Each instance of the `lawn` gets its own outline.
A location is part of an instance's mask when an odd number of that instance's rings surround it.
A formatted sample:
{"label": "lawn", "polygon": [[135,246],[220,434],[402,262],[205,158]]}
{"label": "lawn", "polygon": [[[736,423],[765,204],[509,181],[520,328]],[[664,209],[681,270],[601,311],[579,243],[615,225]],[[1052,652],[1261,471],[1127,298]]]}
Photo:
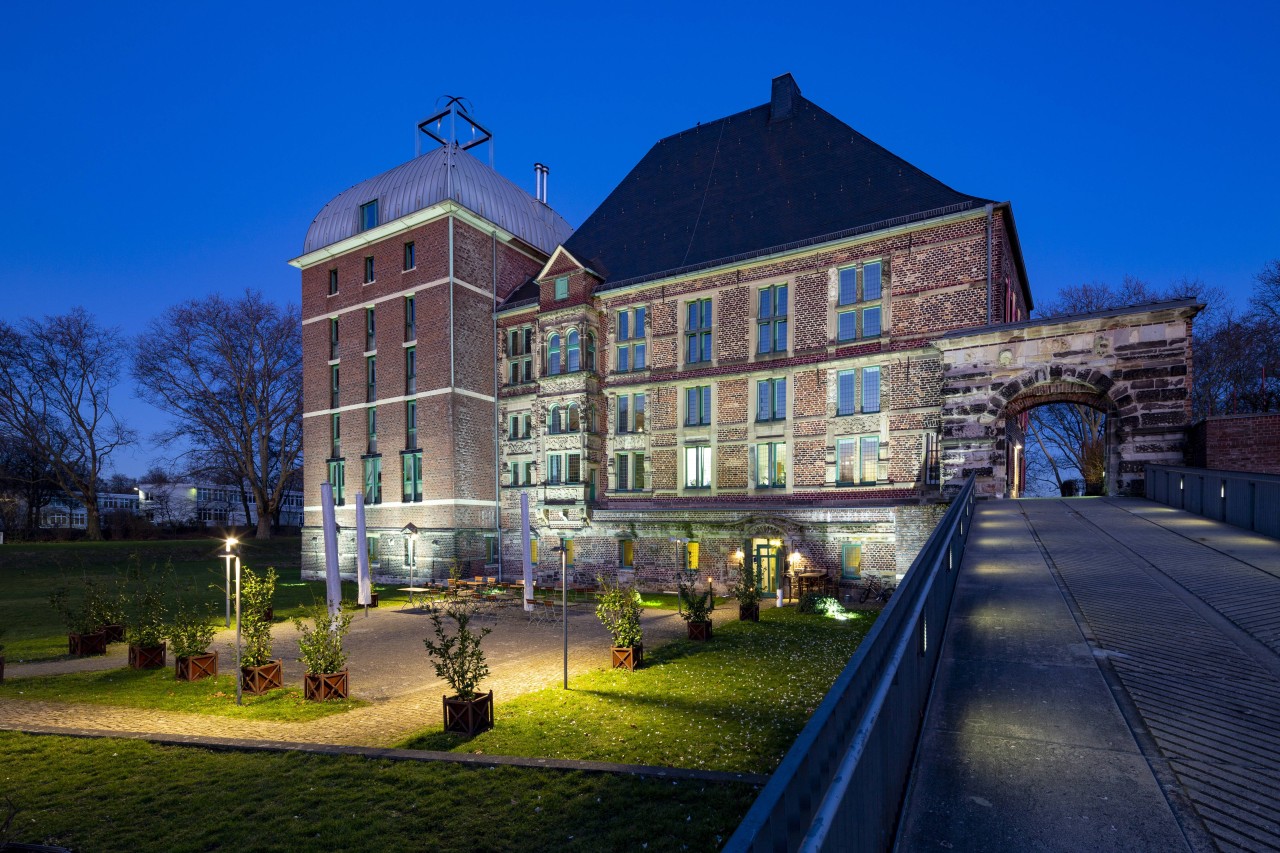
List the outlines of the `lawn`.
{"label": "lawn", "polygon": [[282,753],[218,752],[116,739],[81,739],[0,732],[0,809],[7,794],[19,809],[9,840],[62,845],[77,850],[113,851],[304,850],[562,851],[635,850],[716,850],[739,823],[758,790],[746,784],[717,784],[523,768],[475,768],[439,763],[404,762]]}
{"label": "lawn", "polygon": [[496,728],[468,741],[436,730],[421,731],[401,744],[409,748],[581,759],[761,773],[771,773],[874,622],[876,612],[857,612],[844,621],[797,612],[796,608],[763,609],[760,623],[729,622],[716,627],[713,641],[699,644],[682,639],[645,653],[645,667],[635,672],[600,670],[572,678],[569,691],[554,687],[517,697],[496,707]]}
{"label": "lawn", "polygon": [[357,700],[310,702],[304,700],[300,686],[278,689],[261,696],[244,695],[241,707],[235,704],[235,679],[228,673],[194,682],[177,682],[171,666],[161,670],[141,670],[119,669],[7,680],[0,685],[0,698],[19,698],[33,701],[76,702],[180,712],[208,714],[256,720],[305,722],[348,710],[368,703]]}
{"label": "lawn", "polygon": [[[174,573],[173,598],[209,604],[218,620],[223,614],[224,563],[219,557],[223,540],[210,539],[62,543],[11,543],[0,546],[0,628],[8,631],[1,641],[7,646],[4,653],[10,663],[56,659],[67,655],[66,629],[49,603],[49,594],[61,585],[71,588],[74,602],[87,579],[109,589],[133,566],[144,570],[171,565]],[[249,538],[242,543],[242,563],[257,570],[275,566],[280,576],[275,599],[277,622],[302,614],[304,607],[325,597],[324,582],[299,582],[301,538],[294,536],[260,541]],[[390,588],[374,585],[385,601],[401,595]],[[355,585],[345,584],[344,596],[355,599]]]}

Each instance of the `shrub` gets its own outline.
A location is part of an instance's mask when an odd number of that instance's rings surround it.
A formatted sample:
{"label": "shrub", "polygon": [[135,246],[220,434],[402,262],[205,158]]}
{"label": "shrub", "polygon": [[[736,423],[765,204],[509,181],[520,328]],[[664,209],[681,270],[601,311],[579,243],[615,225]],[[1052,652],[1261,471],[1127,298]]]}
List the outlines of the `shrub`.
{"label": "shrub", "polygon": [[180,603],[175,609],[171,624],[167,627],[166,635],[170,645],[170,652],[176,657],[185,658],[206,653],[217,631],[206,608],[203,612],[189,605]]}
{"label": "shrub", "polygon": [[601,596],[595,612],[602,624],[610,634],[614,647],[632,647],[640,644],[642,639],[640,595],[634,587],[625,587],[616,584],[611,586],[605,582],[603,578],[597,578],[597,582],[605,591]]}
{"label": "shrub", "polygon": [[343,641],[350,628],[352,613],[341,611],[331,616],[326,606],[317,604],[310,609],[311,625],[307,624],[302,618],[295,618],[294,623],[299,632],[298,642],[300,658],[308,674],[340,673],[345,667],[347,656],[343,648]]}
{"label": "shrub", "polygon": [[100,610],[95,600],[98,595],[96,584],[88,580],[85,585],[85,595],[78,604],[72,604],[67,586],[60,586],[51,592],[49,598],[50,605],[57,613],[70,633],[81,634],[89,634],[98,630],[101,624],[96,621]]}
{"label": "shrub", "polygon": [[433,611],[431,618],[433,625],[434,640],[429,637],[423,640],[427,653],[433,664],[437,676],[444,680],[460,699],[471,700],[477,695],[476,689],[480,681],[488,675],[489,671],[480,642],[493,629],[485,628],[478,632],[471,631],[468,626],[473,613],[464,605],[451,605],[444,613],[457,625],[453,635],[446,633],[440,614]]}
{"label": "shrub", "polygon": [[260,666],[272,661],[271,623],[264,616],[272,604],[277,576],[274,568],[268,568],[265,574],[261,575],[246,567],[242,571],[240,620],[243,643],[242,666]]}
{"label": "shrub", "polygon": [[825,615],[842,613],[844,609],[835,598],[818,592],[808,592],[799,601],[798,610],[801,613]]}
{"label": "shrub", "polygon": [[130,644],[142,647],[155,647],[161,645],[167,636],[170,613],[165,591],[172,574],[172,564],[166,564],[165,568],[159,571],[153,566],[149,573],[144,573],[139,566],[131,567],[128,580],[127,604],[124,620],[127,640]]}
{"label": "shrub", "polygon": [[690,576],[680,579],[678,587],[679,615],[688,622],[704,622],[710,620],[710,615],[714,607],[714,589],[709,585],[707,589],[700,593],[695,589],[691,573],[686,573]]}
{"label": "shrub", "polygon": [[761,598],[761,591],[754,572],[744,562],[735,575],[731,591],[738,601],[740,606],[747,607],[758,604]]}

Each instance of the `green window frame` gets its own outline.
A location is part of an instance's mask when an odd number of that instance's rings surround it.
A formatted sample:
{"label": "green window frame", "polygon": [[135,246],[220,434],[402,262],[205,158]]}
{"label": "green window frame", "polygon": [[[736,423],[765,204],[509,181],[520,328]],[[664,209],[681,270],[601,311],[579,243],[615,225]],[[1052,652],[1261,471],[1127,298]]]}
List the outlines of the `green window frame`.
{"label": "green window frame", "polygon": [[382,503],[381,455],[371,455],[363,458],[363,465],[364,503],[368,505]]}
{"label": "green window frame", "polygon": [[773,488],[785,488],[787,477],[787,455],[785,442],[765,442],[754,445],[752,458],[756,488],[760,489]]}
{"label": "green window frame", "polygon": [[760,288],[758,295],[757,340],[757,354],[786,353],[788,345],[788,284],[783,283]]}
{"label": "green window frame", "polygon": [[422,480],[422,451],[417,451],[401,453],[402,465],[402,501],[407,503],[423,501]]}

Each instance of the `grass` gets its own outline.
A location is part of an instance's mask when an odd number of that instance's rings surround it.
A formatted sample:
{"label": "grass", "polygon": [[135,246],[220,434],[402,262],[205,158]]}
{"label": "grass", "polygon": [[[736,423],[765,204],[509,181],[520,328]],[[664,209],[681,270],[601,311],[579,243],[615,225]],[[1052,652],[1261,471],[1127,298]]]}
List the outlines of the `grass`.
{"label": "grass", "polygon": [[[67,656],[66,628],[49,605],[49,594],[60,585],[71,588],[74,604],[86,580],[93,580],[104,588],[110,588],[134,565],[144,570],[171,564],[176,582],[170,598],[208,604],[220,620],[223,612],[224,562],[217,556],[222,549],[222,539],[202,539],[53,543],[9,543],[0,548],[0,578],[6,592],[0,598],[0,628],[6,629],[4,654],[10,663],[59,659]],[[325,583],[297,581],[301,556],[301,539],[295,536],[263,540],[246,539],[242,544],[242,563],[259,570],[274,565],[280,575],[275,598],[276,622],[302,615],[311,602],[325,600]],[[404,594],[395,592],[393,587],[375,586],[384,602],[393,602]],[[344,584],[344,597],[355,599],[355,584]]]}
{"label": "grass", "polygon": [[552,688],[520,696],[497,706],[495,728],[468,741],[436,730],[419,732],[400,745],[410,748],[595,760],[764,773],[772,771],[873,624],[875,612],[859,612],[845,621],[797,613],[795,608],[762,610],[760,623],[730,622],[717,627],[711,643],[673,642],[645,654],[645,666],[638,671],[600,670],[571,679],[569,691]]}
{"label": "grass", "polygon": [[62,845],[76,850],[201,851],[216,849],[266,851],[321,850],[554,851],[647,850],[651,851],[708,850],[719,848],[748,809],[757,789],[743,784],[712,784],[524,768],[473,768],[454,765],[280,753],[219,752],[117,739],[81,739],[0,732],[0,808],[7,794],[19,809],[9,840]]}
{"label": "grass", "polygon": [[244,695],[242,707],[235,704],[235,680],[229,673],[193,682],[175,681],[173,668],[161,670],[118,669],[6,680],[0,687],[0,698],[18,698],[31,701],[87,703],[190,713],[208,714],[254,720],[304,722],[343,712],[368,703],[357,700],[309,702],[304,699],[300,687],[285,687],[257,697]]}
{"label": "grass", "polygon": [[674,610],[679,610],[678,596],[673,593],[642,593],[640,605],[646,608]]}

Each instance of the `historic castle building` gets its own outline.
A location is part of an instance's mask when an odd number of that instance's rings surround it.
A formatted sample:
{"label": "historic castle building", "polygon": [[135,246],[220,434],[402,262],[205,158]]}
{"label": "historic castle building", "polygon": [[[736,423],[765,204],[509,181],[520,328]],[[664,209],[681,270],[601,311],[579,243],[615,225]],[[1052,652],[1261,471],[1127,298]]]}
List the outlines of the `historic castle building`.
{"label": "historic castle building", "polygon": [[[770,590],[786,570],[823,570],[835,578],[905,570],[939,513],[944,359],[933,341],[952,332],[1026,320],[1031,303],[1010,204],[959,193],[874,143],[802,96],[790,74],[775,79],[768,103],[661,139],[576,231],[545,203],[544,184],[531,196],[468,151],[487,133],[457,107],[421,125],[441,146],[341,193],[314,220],[296,265],[302,270],[305,376],[306,517],[303,570],[321,570],[319,484],[328,479],[338,496],[341,538],[351,549],[356,492],[365,499],[371,554],[383,577],[441,576],[455,558],[472,573],[501,562],[512,575],[520,565],[519,494],[528,493],[539,567],[559,567],[552,547],[567,538],[570,561],[581,575],[633,570],[642,584],[668,587],[685,565],[722,581],[743,562],[756,568]],[[473,138],[437,131],[450,121],[469,124]]]}

